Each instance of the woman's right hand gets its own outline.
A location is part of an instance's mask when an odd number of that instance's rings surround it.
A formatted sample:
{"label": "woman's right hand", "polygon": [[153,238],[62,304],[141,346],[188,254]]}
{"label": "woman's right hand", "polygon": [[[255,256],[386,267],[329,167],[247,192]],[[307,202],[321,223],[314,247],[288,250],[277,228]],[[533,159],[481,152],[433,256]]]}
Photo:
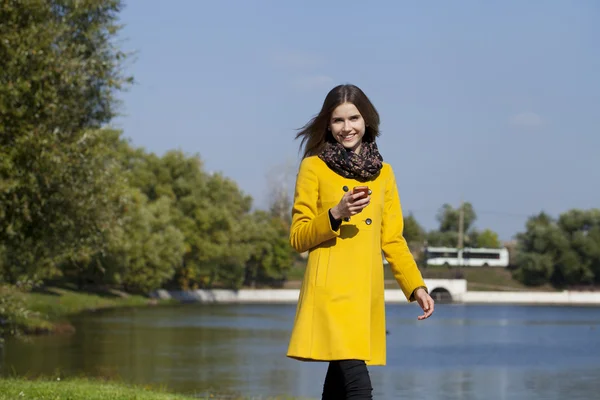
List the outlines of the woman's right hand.
{"label": "woman's right hand", "polygon": [[354,193],[350,192],[346,192],[338,204],[331,209],[331,213],[333,217],[337,220],[344,218],[350,217],[359,213],[370,203],[370,196],[368,196],[361,198],[365,194],[360,192]]}

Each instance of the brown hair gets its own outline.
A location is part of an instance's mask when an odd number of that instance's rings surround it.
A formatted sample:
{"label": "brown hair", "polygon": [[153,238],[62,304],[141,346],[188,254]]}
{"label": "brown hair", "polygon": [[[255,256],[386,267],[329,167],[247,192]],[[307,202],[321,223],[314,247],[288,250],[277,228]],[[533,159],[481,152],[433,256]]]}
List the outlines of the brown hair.
{"label": "brown hair", "polygon": [[336,142],[328,128],[329,121],[333,112],[338,106],[347,102],[355,105],[365,121],[366,128],[363,138],[363,142],[373,142],[380,134],[379,130],[380,118],[377,111],[369,99],[360,88],[354,85],[347,84],[337,86],[330,90],[325,99],[319,114],[314,117],[305,125],[301,128],[300,132],[296,135],[296,139],[302,138],[300,148],[304,147],[304,151],[303,158],[310,156],[319,154],[327,142]]}

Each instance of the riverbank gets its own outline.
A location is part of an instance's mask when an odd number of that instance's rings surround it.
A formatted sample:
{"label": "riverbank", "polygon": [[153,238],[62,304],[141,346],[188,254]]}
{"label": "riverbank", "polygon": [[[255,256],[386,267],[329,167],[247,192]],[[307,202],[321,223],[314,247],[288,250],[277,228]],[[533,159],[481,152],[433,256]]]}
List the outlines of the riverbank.
{"label": "riverbank", "polygon": [[142,400],[184,400],[199,399],[195,397],[185,396],[166,392],[159,389],[150,389],[146,387],[134,386],[121,383],[108,382],[96,380],[76,379],[63,381],[59,380],[28,380],[17,378],[0,379],[0,400],[28,399],[45,400],[65,399],[74,400],[125,400],[129,399]]}
{"label": "riverbank", "polygon": [[[148,297],[111,290],[80,291],[67,287],[47,287],[42,290],[24,293],[8,289],[17,304],[10,309],[0,329],[0,334],[5,336],[22,333],[26,334],[69,333],[75,331],[69,321],[69,317],[81,313],[121,307],[142,307],[152,305],[194,302],[211,303],[282,303],[293,304],[297,302],[299,295],[299,289],[258,289],[177,291],[157,290]],[[587,291],[478,291],[468,290],[465,282],[461,288],[446,286],[453,303],[482,304],[592,305],[600,307],[600,292]],[[406,300],[400,289],[385,289],[386,303],[407,304]],[[462,280],[440,280],[437,282],[458,283]],[[7,298],[6,287],[1,292],[2,300]],[[432,287],[439,294],[443,293],[444,287],[440,288]]]}
{"label": "riverbank", "polygon": [[30,292],[21,292],[13,288],[5,286],[2,289],[2,296],[10,298],[12,303],[8,309],[8,314],[3,317],[8,321],[7,325],[11,325],[11,332],[5,332],[5,335],[18,334],[68,333],[74,330],[69,321],[69,317],[84,312],[92,312],[107,309],[125,307],[138,307],[169,303],[173,301],[154,299],[139,295],[134,295],[114,290],[94,290],[80,291],[68,286],[60,287],[48,287]]}
{"label": "riverbank", "polygon": [[[173,393],[162,387],[152,387],[127,384],[128,383],[101,380],[80,378],[63,380],[59,379],[41,379],[31,380],[20,378],[0,378],[0,400],[28,399],[45,400],[55,400],[59,399],[74,400],[193,400],[204,399],[217,400],[221,399],[234,400],[243,400],[247,397],[230,394],[192,394],[186,395]],[[298,398],[288,397],[265,398],[265,399],[280,400],[292,400]]]}
{"label": "riverbank", "polygon": [[535,305],[581,305],[600,306],[600,292],[584,291],[572,291],[566,290],[558,292],[519,292],[469,291],[462,295],[462,302],[469,304],[512,304]]}
{"label": "riverbank", "polygon": [[[462,304],[517,304],[530,305],[534,304],[541,305],[589,305],[600,306],[600,292],[570,291],[538,292],[534,291],[530,292],[490,291],[457,291],[451,288],[447,291],[452,297],[452,302]],[[176,291],[158,290],[152,293],[151,296],[163,300],[169,299],[185,303],[193,302],[206,303],[271,303],[292,304],[297,302],[299,295],[299,289],[242,289],[237,291],[229,290],[208,290]],[[397,289],[385,289],[385,301],[389,304],[408,304],[401,290]],[[435,293],[441,294],[447,289],[434,286],[432,297],[437,297]]]}

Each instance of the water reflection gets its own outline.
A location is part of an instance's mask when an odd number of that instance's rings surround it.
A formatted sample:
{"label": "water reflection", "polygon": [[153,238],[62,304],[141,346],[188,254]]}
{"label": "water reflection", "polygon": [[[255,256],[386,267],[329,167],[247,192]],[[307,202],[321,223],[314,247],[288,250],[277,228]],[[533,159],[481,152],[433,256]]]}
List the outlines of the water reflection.
{"label": "water reflection", "polygon": [[[295,310],[294,305],[187,305],[172,307],[114,311],[82,316],[75,320],[77,333],[70,336],[40,337],[29,343],[7,341],[0,370],[4,374],[52,374],[60,370],[63,375],[95,375],[118,377],[130,382],[163,385],[183,393],[234,392],[250,395],[278,395],[285,394],[319,398],[326,367],[323,363],[301,363],[284,357]],[[419,311],[411,305],[388,305],[388,366],[370,369],[376,398],[490,399],[594,399],[600,391],[600,308],[438,305],[435,318],[423,322],[415,321]]]}

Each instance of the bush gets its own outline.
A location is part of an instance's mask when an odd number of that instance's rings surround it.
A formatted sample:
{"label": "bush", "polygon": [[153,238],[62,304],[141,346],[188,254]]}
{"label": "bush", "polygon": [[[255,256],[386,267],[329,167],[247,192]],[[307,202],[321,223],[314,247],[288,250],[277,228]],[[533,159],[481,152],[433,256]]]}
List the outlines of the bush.
{"label": "bush", "polygon": [[15,336],[22,333],[19,327],[24,325],[30,313],[25,304],[23,292],[12,285],[0,284],[0,338],[8,336]]}

